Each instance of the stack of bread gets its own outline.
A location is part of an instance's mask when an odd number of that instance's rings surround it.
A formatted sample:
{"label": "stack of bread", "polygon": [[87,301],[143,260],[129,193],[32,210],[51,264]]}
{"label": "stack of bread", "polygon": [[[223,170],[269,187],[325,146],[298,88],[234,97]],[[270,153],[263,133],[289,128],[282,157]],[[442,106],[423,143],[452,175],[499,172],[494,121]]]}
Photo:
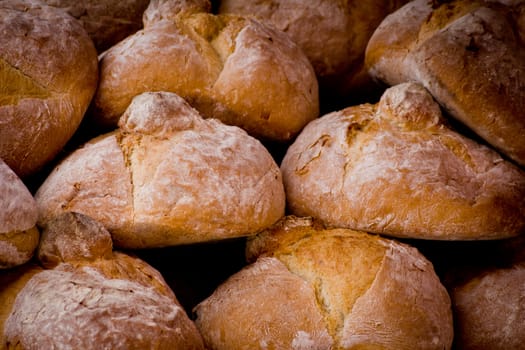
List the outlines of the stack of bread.
{"label": "stack of bread", "polygon": [[7,0],[0,2],[0,218],[0,349],[515,349],[525,344],[525,1],[492,0],[334,2],[330,1],[140,0],[115,1]]}

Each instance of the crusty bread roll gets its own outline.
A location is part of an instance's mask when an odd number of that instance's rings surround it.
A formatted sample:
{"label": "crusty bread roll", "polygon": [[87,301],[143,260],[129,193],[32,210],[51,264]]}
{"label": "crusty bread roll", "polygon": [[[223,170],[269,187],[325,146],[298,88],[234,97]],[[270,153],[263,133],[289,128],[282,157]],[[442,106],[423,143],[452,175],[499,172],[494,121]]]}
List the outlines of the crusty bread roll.
{"label": "crusty bread roll", "polygon": [[92,41],[80,23],[60,9],[44,5],[36,1],[9,0],[0,2],[0,72],[0,121],[0,156],[22,179],[34,173],[56,156],[73,134],[79,125],[95,91],[98,79],[97,54]]}
{"label": "crusty bread roll", "polygon": [[11,312],[13,304],[14,304],[16,297],[31,277],[40,272],[43,271],[42,267],[34,263],[29,263],[5,270],[0,270],[0,301],[1,299],[0,308],[0,350],[6,350],[6,340],[4,334],[4,327],[5,321]]}
{"label": "crusty bread roll", "polygon": [[450,349],[453,336],[452,315],[449,296],[434,271],[431,263],[414,248],[385,238],[347,229],[327,229],[308,218],[287,217],[272,227],[248,241],[247,256],[255,262],[235,274],[216,289],[215,293],[195,307],[196,323],[209,349],[365,349]]}
{"label": "crusty bread roll", "polygon": [[525,231],[525,173],[513,164],[502,159],[498,153],[467,138],[447,127],[442,118],[439,107],[421,84],[405,83],[387,89],[377,105],[364,104],[328,114],[310,123],[288,149],[281,165],[289,209],[295,215],[316,217],[331,225],[399,237],[447,240],[495,239],[515,236]]}
{"label": "crusty bread roll", "polygon": [[280,171],[267,149],[257,140],[238,127],[228,126],[215,119],[204,119],[180,97],[171,92],[143,93],[136,97],[120,120],[120,129],[95,139],[74,152],[55,168],[38,190],[35,196],[39,210],[39,224],[43,226],[54,217],[65,211],[74,211],[88,215],[101,222],[112,234],[115,246],[130,248],[155,247],[223,239],[251,235],[271,225],[284,215],[285,199]]}
{"label": "crusty bread roll", "polygon": [[139,30],[143,27],[142,20],[143,13],[149,4],[149,0],[87,0],[82,1],[74,0],[40,0],[48,5],[63,9],[69,14],[80,21],[93,41],[98,52],[102,52],[132,34]]}
{"label": "crusty bread roll", "polygon": [[110,235],[101,224],[86,216],[76,213],[64,213],[49,224],[48,229],[43,236],[38,255],[42,262],[53,268],[36,274],[19,290],[4,327],[6,349],[203,349],[202,338],[159,272],[140,259],[118,252],[112,252]]}
{"label": "crusty bread roll", "polygon": [[496,2],[461,0],[438,2],[417,0],[411,2],[384,19],[371,38],[366,51],[366,64],[373,76],[391,85],[409,81],[416,81],[424,85],[444,108],[453,116],[465,124],[494,147],[521,165],[525,167],[525,143],[522,138],[525,133],[525,44],[524,37],[525,4],[522,0],[510,7]]}
{"label": "crusty bread roll", "polygon": [[219,119],[227,124],[240,126],[255,136],[271,140],[287,141],[295,136],[306,123],[318,116],[319,108],[317,81],[312,66],[300,48],[295,45],[287,35],[255,21],[236,16],[217,16],[203,12],[183,11],[178,15],[155,16],[155,9],[161,11],[165,7],[159,6],[148,10],[144,17],[151,20],[145,28],[122,41],[100,56],[100,81],[90,114],[94,124],[113,127],[134,96],[147,91],[168,91],[176,93],[184,98],[205,116]]}
{"label": "crusty bread roll", "polygon": [[346,1],[346,2],[326,0],[311,1],[293,0],[251,1],[241,0],[221,0],[218,13],[240,14],[244,16],[253,15],[259,20],[287,33],[306,54],[313,66],[319,81],[321,97],[334,99],[339,98],[348,99],[352,95],[363,94],[365,89],[368,93],[380,89],[373,85],[371,78],[364,67],[364,55],[367,43],[376,28],[380,24],[384,17],[408,1],[402,0]]}
{"label": "crusty bread roll", "polygon": [[0,269],[8,268],[26,263],[32,257],[39,240],[39,232],[36,226],[38,214],[36,203],[32,195],[24,184],[10,168],[0,159]]}

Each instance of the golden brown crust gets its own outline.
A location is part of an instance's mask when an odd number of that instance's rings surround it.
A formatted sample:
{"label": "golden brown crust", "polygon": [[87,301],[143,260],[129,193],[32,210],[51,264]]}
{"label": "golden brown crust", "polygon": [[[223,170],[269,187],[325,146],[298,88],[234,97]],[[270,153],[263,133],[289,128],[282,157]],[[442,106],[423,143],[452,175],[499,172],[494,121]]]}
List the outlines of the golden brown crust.
{"label": "golden brown crust", "polygon": [[66,347],[88,349],[110,348],[115,349],[141,348],[146,349],[203,349],[202,339],[196,328],[158,272],[140,260],[121,253],[115,253],[112,258],[85,262],[78,261],[72,264],[63,263],[51,270],[46,270],[33,276],[18,294],[10,314],[5,323],[5,334],[7,349],[48,348],[62,348]]}
{"label": "golden brown crust", "polygon": [[312,64],[319,80],[321,92],[325,89],[327,94],[338,95],[347,95],[351,93],[356,93],[365,86],[371,85],[370,79],[363,67],[364,53],[369,38],[385,16],[401,6],[407,1],[386,1],[382,0],[354,2],[350,1],[330,1],[322,0],[312,1],[290,0],[256,1],[236,0],[224,0],[220,2],[219,13],[232,13],[247,16],[254,16],[259,20],[287,33],[304,52]]}
{"label": "golden brown crust", "polygon": [[98,52],[102,52],[142,28],[142,16],[149,3],[149,0],[106,0],[102,1],[96,0],[79,1],[75,0],[40,0],[46,4],[63,10],[80,21],[90,37],[93,41]]}
{"label": "golden brown crust", "polygon": [[0,89],[0,113],[2,120],[0,127],[0,156],[19,176],[24,177],[34,173],[55,156],[71,137],[81,121],[95,91],[97,80],[97,56],[92,42],[80,23],[61,10],[32,1],[14,1],[3,1],[0,5],[0,46],[2,50],[0,54],[0,73],[3,83]]}
{"label": "golden brown crust", "polygon": [[309,121],[317,117],[319,112],[318,90],[316,77],[306,56],[285,34],[269,28],[255,21],[236,16],[217,16],[207,13],[195,13],[178,16],[173,20],[156,20],[144,29],[114,46],[100,58],[101,79],[93,105],[93,121],[113,127],[134,96],[146,91],[170,91],[178,94],[187,100],[205,116],[217,118],[228,124],[240,126],[253,135],[264,138],[280,140],[290,140]]}
{"label": "golden brown crust", "polygon": [[288,150],[281,165],[290,213],[315,216],[330,225],[401,237],[450,240],[459,239],[492,239],[516,236],[525,230],[525,212],[525,173],[510,162],[504,160],[495,152],[451,130],[444,124],[439,108],[430,95],[419,84],[407,83],[387,89],[378,105],[360,105],[329,114],[309,124]]}
{"label": "golden brown crust", "polygon": [[0,159],[0,269],[12,267],[25,263],[31,258],[39,240],[39,232],[36,227],[36,223],[38,214],[36,203],[33,197],[27,188],[18,176]]}
{"label": "golden brown crust", "polygon": [[159,21],[164,20],[177,20],[178,16],[190,15],[194,13],[209,13],[211,10],[211,4],[209,0],[181,0],[177,1],[165,0],[151,0],[143,15],[144,28],[154,24]]}
{"label": "golden brown crust", "polygon": [[115,245],[122,247],[152,247],[215,240],[250,235],[273,224],[284,214],[285,198],[279,167],[262,144],[239,128],[225,125],[215,119],[204,119],[182,99],[173,93],[143,93],[136,97],[121,120],[119,130],[92,141],[74,153],[57,167],[39,189],[36,195],[40,215],[39,224],[44,225],[53,217],[66,210],[76,211],[90,216],[104,224],[112,234]]}
{"label": "golden brown crust", "polygon": [[[196,323],[209,347],[213,349],[246,348],[266,341],[268,335],[276,345],[282,342],[282,348],[303,349],[351,348],[450,349],[452,341],[452,316],[449,297],[429,262],[415,248],[373,235],[346,229],[326,229],[307,218],[286,217],[280,222],[249,241],[247,248],[249,256],[258,259],[225,282],[211,296],[196,307]],[[322,319],[307,327],[303,318],[310,319],[305,313],[312,313],[313,320]],[[290,340],[299,337],[301,327],[305,327],[302,336],[302,342]],[[329,338],[321,340],[316,337],[327,332]],[[246,340],[242,335],[250,331],[250,335]]]}
{"label": "golden brown crust", "polygon": [[525,132],[525,48],[520,28],[520,16],[512,12],[514,7],[480,1],[452,1],[434,7],[427,1],[419,0],[410,3],[385,19],[371,38],[366,52],[366,63],[372,75],[392,85],[408,81],[416,81],[425,86],[442,106],[453,116],[465,124],[494,147],[521,165],[525,166],[525,145],[522,141],[522,136]]}

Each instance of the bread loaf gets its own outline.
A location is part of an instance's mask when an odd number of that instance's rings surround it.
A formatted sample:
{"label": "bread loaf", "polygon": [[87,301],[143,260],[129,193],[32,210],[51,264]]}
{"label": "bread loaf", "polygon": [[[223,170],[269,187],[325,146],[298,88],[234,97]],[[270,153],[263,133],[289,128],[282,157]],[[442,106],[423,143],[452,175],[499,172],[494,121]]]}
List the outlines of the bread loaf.
{"label": "bread loaf", "polygon": [[[117,44],[102,55],[100,61],[100,81],[91,112],[92,122],[99,125],[114,127],[134,96],[147,91],[168,91],[176,93],[185,99],[205,116],[219,119],[227,124],[239,126],[255,136],[271,140],[286,141],[294,137],[306,123],[318,116],[319,108],[317,81],[312,66],[302,51],[283,33],[269,28],[261,23],[238,16],[217,16],[204,12],[195,13],[183,11],[174,17],[157,13],[166,7],[159,6],[152,9],[148,8],[145,14],[146,22],[145,28]],[[150,6],[158,5],[157,1]]]}
{"label": "bread loaf", "polygon": [[513,164],[502,159],[495,151],[461,135],[448,127],[442,116],[438,105],[420,84],[406,83],[388,88],[377,105],[364,104],[328,114],[310,123],[288,149],[281,165],[289,210],[296,215],[317,217],[330,226],[344,227],[397,237],[446,240],[495,239],[516,236],[525,231],[525,173]]}
{"label": "bread loaf", "polygon": [[4,324],[11,311],[17,295],[31,277],[40,272],[43,271],[42,267],[34,263],[28,263],[10,269],[0,270],[0,301],[1,299],[0,308],[0,350],[6,350],[7,348],[4,332]]}
{"label": "bread loaf", "polygon": [[214,293],[195,308],[196,323],[209,349],[247,349],[264,348],[287,349],[354,349],[363,348],[386,349],[450,349],[453,335],[449,296],[433,270],[432,264],[415,249],[395,241],[347,229],[327,229],[307,218],[286,217],[276,225],[249,240],[247,248],[248,256],[255,262],[235,274],[216,289]]}
{"label": "bread loaf", "polygon": [[36,226],[38,214],[36,203],[33,197],[25,185],[9,167],[0,159],[0,269],[8,268],[26,263],[32,257],[39,240],[39,232]]}
{"label": "bread loaf", "polygon": [[525,3],[519,1],[507,6],[497,2],[461,0],[441,2],[419,0],[411,2],[384,19],[371,38],[366,51],[366,64],[372,76],[391,85],[409,81],[416,81],[424,85],[441,105],[454,117],[466,125],[490,144],[523,167],[525,163],[525,143],[522,138],[525,133],[525,57],[524,24]]}
{"label": "bread loaf", "polygon": [[111,232],[115,246],[129,248],[157,247],[215,240],[251,235],[272,224],[284,215],[285,199],[280,171],[274,160],[261,143],[238,127],[228,126],[215,119],[204,119],[182,99],[173,93],[157,92],[138,95],[120,120],[120,129],[95,139],[73,153],[54,169],[38,190],[35,196],[39,210],[39,224],[44,227],[48,221],[65,211],[74,211],[90,216],[99,221]]}
{"label": "bread loaf", "polygon": [[94,0],[83,1],[71,0],[40,0],[48,5],[62,9],[80,21],[90,37],[93,41],[98,52],[102,52],[132,34],[139,30],[143,27],[142,20],[143,13],[149,4],[149,0],[106,0],[102,1]]}
{"label": "bread loaf", "polygon": [[0,65],[0,147],[0,156],[18,176],[24,178],[35,173],[57,155],[76,130],[80,123],[95,91],[98,77],[97,54],[92,41],[80,23],[60,9],[44,5],[37,1],[9,0],[0,3]]}
{"label": "bread loaf", "polygon": [[356,94],[361,99],[366,98],[365,93],[374,92],[380,88],[374,85],[364,66],[364,54],[368,40],[385,16],[397,9],[408,1],[398,0],[350,1],[340,2],[325,0],[312,1],[290,0],[256,1],[236,0],[221,0],[218,11],[222,14],[239,14],[245,16],[254,16],[259,20],[285,32],[292,38],[305,53],[311,62],[319,81],[321,99],[325,102],[329,101],[334,103],[339,99],[347,101],[351,99],[356,101]]}
{"label": "bread loaf", "polygon": [[203,349],[202,338],[159,272],[140,259],[118,252],[112,252],[110,235],[101,224],[86,216],[76,213],[64,213],[48,225],[48,230],[44,232],[38,254],[39,259],[47,266],[52,268],[35,274],[18,293],[10,313],[5,322],[5,343],[8,349],[53,349],[57,348],[90,349]]}

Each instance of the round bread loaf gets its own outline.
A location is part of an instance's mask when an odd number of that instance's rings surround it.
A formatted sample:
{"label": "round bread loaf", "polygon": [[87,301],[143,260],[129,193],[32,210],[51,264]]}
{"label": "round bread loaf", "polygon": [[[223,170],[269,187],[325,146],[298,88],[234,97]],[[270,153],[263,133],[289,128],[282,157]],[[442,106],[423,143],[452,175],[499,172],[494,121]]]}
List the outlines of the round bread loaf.
{"label": "round bread loaf", "polygon": [[286,34],[272,29],[258,22],[237,16],[217,16],[203,12],[182,11],[179,15],[158,14],[165,7],[159,6],[145,11],[146,25],[144,29],[125,39],[105,52],[100,59],[100,82],[94,99],[91,123],[114,127],[134,96],[147,91],[168,91],[176,93],[185,99],[205,116],[219,119],[227,124],[239,126],[255,136],[271,140],[285,141],[294,137],[307,122],[317,117],[319,113],[318,88],[314,71],[308,59]]}
{"label": "round bread loaf", "polygon": [[278,349],[450,349],[453,336],[452,315],[449,296],[434,271],[431,263],[414,248],[378,236],[345,229],[327,229],[307,218],[287,217],[276,225],[248,241],[247,252],[250,261],[257,260],[232,276],[217,288],[214,293],[195,307],[196,323],[209,349],[253,349],[257,348]]}
{"label": "round bread loaf", "polygon": [[67,212],[54,219],[43,233],[37,256],[45,266],[53,268],[34,275],[18,293],[10,313],[5,322],[5,343],[9,349],[203,349],[202,338],[159,272],[140,259],[118,252],[113,252],[110,234],[100,223],[82,214]]}
{"label": "round bread loaf", "polygon": [[405,83],[387,89],[377,105],[364,104],[328,114],[310,123],[288,149],[281,165],[289,209],[295,215],[316,217],[331,225],[398,237],[449,240],[495,239],[515,236],[525,231],[525,173],[513,164],[502,159],[498,153],[467,138],[447,127],[442,118],[439,106],[421,85],[414,83]]}
{"label": "round bread loaf", "polygon": [[525,130],[525,4],[522,0],[510,7],[497,2],[461,0],[439,2],[422,0],[411,2],[387,17],[376,30],[370,40],[366,52],[366,63],[371,75],[391,85],[409,81],[417,81],[426,87],[440,104],[454,117],[461,121],[498,150],[521,165],[525,167],[525,143],[523,137]]}
{"label": "round bread loaf", "polygon": [[335,99],[335,95],[341,98],[347,98],[351,95],[362,94],[379,88],[373,86],[372,80],[364,67],[364,55],[367,43],[376,28],[387,14],[392,12],[408,1],[404,0],[342,1],[321,0],[313,1],[290,0],[254,1],[238,0],[221,0],[218,13],[227,14],[239,14],[245,16],[254,16],[259,20],[287,33],[292,39],[305,53],[311,62],[319,81],[321,97]]}
{"label": "round bread loaf", "polygon": [[196,328],[158,272],[139,259],[115,252],[111,259],[100,259],[90,262],[63,263],[52,269],[41,272],[33,276],[18,294],[10,314],[5,322],[5,338],[8,349],[46,349],[61,348],[84,349],[203,349],[202,340]]}
{"label": "round bread loaf", "polygon": [[26,263],[32,257],[39,240],[39,232],[36,226],[38,214],[37,206],[33,197],[25,185],[9,167],[0,159],[0,269],[8,268]]}
{"label": "round bread loaf", "polygon": [[254,234],[274,223],[284,215],[285,199],[281,175],[279,168],[266,148],[257,140],[238,127],[228,126],[215,119],[204,119],[180,97],[171,92],[143,93],[136,97],[120,120],[120,129],[94,139],[75,151],[54,169],[38,190],[35,196],[39,210],[39,224],[43,226],[54,217],[65,211],[73,211],[85,214],[99,221],[111,232],[115,246],[130,248],[155,247],[223,239]]}
{"label": "round bread loaf", "polygon": [[82,1],[74,0],[40,0],[48,5],[63,9],[69,14],[79,20],[93,41],[98,52],[102,52],[132,34],[139,30],[143,27],[142,20],[143,13],[149,4],[149,0],[86,0]]}
{"label": "round bread loaf", "polygon": [[36,1],[10,0],[0,2],[0,82],[0,156],[22,179],[34,173],[56,156],[77,129],[95,91],[98,77],[97,54],[92,41],[80,23],[60,9],[44,5]]}

